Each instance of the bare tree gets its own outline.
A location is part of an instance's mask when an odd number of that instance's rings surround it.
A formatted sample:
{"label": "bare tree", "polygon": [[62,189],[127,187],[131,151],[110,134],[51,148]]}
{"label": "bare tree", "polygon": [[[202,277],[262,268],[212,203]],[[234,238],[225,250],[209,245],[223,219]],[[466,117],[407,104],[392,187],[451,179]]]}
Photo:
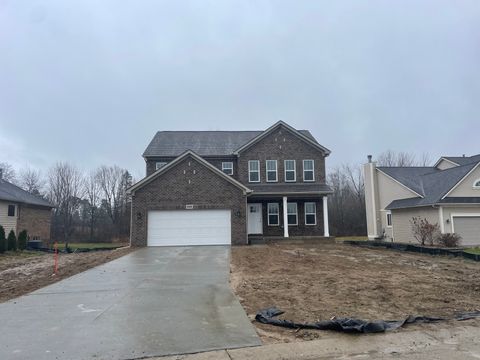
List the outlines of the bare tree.
{"label": "bare tree", "polygon": [[55,205],[54,214],[54,220],[60,227],[62,231],[62,236],[65,243],[65,248],[68,248],[69,237],[71,236],[74,230],[74,217],[79,207],[82,198],[84,194],[84,183],[82,173],[75,167],[67,163],[58,163],[50,169],[48,176],[48,199]]}
{"label": "bare tree", "polygon": [[94,232],[97,220],[97,210],[100,205],[101,201],[100,195],[101,191],[99,180],[96,172],[92,171],[88,175],[85,180],[85,192],[86,198],[88,202],[88,211],[89,233],[90,241],[92,241],[94,236]]}
{"label": "bare tree", "polygon": [[396,166],[400,167],[411,166],[415,166],[416,164],[415,155],[405,152],[399,152],[397,153],[391,150],[387,150],[379,155],[376,163],[380,166],[385,166],[392,167]]}
{"label": "bare tree", "polygon": [[364,179],[361,166],[359,165],[349,165],[347,164],[342,167],[344,173],[347,179],[348,184],[352,192],[358,200],[360,206],[363,207],[365,206],[365,193],[364,189],[365,187],[364,183]]}
{"label": "bare tree", "polygon": [[2,179],[12,183],[16,183],[16,176],[15,171],[12,165],[6,162],[0,162],[0,168],[2,172]]}
{"label": "bare tree", "polygon": [[102,194],[103,202],[106,208],[106,210],[111,220],[113,225],[116,225],[119,217],[121,198],[121,192],[123,171],[120,167],[116,166],[102,166],[98,169],[96,174]]}
{"label": "bare tree", "polygon": [[46,183],[45,179],[43,178],[40,170],[37,170],[27,167],[19,171],[18,181],[18,185],[23,189],[35,195],[43,195],[43,191]]}

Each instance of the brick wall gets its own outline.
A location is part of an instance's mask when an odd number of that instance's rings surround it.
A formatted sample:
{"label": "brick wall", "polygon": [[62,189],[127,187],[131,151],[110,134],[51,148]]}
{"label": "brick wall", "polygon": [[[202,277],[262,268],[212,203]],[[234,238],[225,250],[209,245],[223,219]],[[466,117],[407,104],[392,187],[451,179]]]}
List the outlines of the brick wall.
{"label": "brick wall", "polygon": [[20,231],[26,230],[30,238],[36,237],[44,241],[50,241],[50,237],[51,219],[52,213],[51,209],[31,206],[25,205],[19,205],[19,211],[17,223],[17,236]]}
{"label": "brick wall", "polygon": [[186,204],[193,204],[195,209],[230,209],[232,222],[232,243],[238,245],[247,244],[246,223],[246,197],[241,189],[214,173],[189,155],[164,174],[135,192],[132,201],[132,213],[131,242],[132,246],[147,246],[147,223],[149,210],[185,210]]}
{"label": "brick wall", "polygon": [[284,170],[284,160],[296,160],[296,183],[303,183],[303,160],[313,159],[315,164],[314,168],[315,172],[315,183],[325,184],[325,159],[322,153],[318,150],[309,145],[292,133],[284,128],[280,127],[252,146],[241,153],[238,160],[238,180],[243,183],[248,187],[248,160],[260,160],[260,177],[261,183],[266,183],[266,160],[277,160],[278,176],[278,183],[285,183]]}

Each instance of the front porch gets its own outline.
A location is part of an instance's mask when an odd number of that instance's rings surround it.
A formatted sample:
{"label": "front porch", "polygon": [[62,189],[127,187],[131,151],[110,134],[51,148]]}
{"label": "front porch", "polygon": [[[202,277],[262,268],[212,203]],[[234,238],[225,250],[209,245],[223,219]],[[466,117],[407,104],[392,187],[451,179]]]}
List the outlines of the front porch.
{"label": "front porch", "polygon": [[271,240],[287,239],[306,240],[330,238],[328,219],[328,200],[326,194],[297,194],[263,195],[258,193],[253,196],[249,196],[247,200],[247,231],[249,243],[263,242]]}

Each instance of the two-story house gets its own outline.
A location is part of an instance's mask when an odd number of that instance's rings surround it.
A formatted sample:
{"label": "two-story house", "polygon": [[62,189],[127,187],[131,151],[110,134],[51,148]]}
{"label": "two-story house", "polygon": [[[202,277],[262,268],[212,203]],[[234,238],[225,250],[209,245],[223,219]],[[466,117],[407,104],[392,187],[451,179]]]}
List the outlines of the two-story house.
{"label": "two-story house", "polygon": [[128,189],[132,200],[131,245],[136,246],[163,246],[186,245],[248,244],[252,238],[295,237],[329,237],[327,195],[332,192],[325,182],[325,159],[331,152],[318,143],[309,131],[295,129],[281,120],[264,131],[161,131],[156,134],[143,154],[146,164],[146,177]]}
{"label": "two-story house", "polygon": [[433,224],[438,224],[441,233],[456,233],[462,237],[461,245],[468,246],[480,246],[480,154],[468,157],[464,156],[459,157],[443,156],[431,167],[393,167],[377,166],[370,156],[368,163],[364,165],[366,210],[368,235],[369,239],[384,239],[388,241],[403,242],[407,243],[416,241],[413,236],[410,222],[414,217],[424,219]]}

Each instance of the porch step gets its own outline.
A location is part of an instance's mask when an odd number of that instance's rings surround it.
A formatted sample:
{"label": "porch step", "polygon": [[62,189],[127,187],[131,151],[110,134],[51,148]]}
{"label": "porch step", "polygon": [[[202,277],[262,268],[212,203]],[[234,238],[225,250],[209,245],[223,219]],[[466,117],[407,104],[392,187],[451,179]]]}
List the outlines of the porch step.
{"label": "porch step", "polygon": [[324,243],[335,243],[335,237],[311,236],[292,236],[287,238],[279,236],[263,236],[253,235],[255,236],[250,235],[248,238],[250,245],[255,245],[272,243],[291,244],[317,244],[321,242]]}

